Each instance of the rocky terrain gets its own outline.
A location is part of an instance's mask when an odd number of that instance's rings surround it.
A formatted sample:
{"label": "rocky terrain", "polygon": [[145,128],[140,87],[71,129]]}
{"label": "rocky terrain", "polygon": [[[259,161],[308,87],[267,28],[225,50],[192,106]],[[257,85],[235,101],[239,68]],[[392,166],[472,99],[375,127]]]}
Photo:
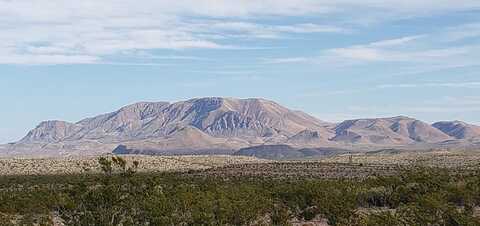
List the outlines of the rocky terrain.
{"label": "rocky terrain", "polygon": [[[126,154],[152,154],[169,155],[192,154],[232,154],[241,149],[266,145],[289,145],[293,152],[280,154],[291,157],[312,155],[317,151],[319,156],[325,154],[318,148],[332,148],[328,150],[368,151],[387,148],[412,149],[445,149],[450,148],[473,149],[480,146],[480,127],[457,121],[447,122],[438,122],[431,125],[416,119],[402,116],[397,117],[347,120],[337,124],[322,121],[302,112],[288,109],[272,101],[261,99],[242,99],[211,97],[193,99],[174,103],[160,102],[141,102],[126,106],[116,111],[72,123],[63,121],[43,121],[18,142],[0,146],[0,156],[52,156],[95,155],[107,153]],[[310,152],[297,152],[306,147]]]}

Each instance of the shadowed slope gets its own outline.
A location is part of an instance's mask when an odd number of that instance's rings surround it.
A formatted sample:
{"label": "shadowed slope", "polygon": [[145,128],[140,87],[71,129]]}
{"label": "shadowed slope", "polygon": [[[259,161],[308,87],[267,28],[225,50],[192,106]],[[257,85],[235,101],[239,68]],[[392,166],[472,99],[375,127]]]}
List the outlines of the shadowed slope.
{"label": "shadowed slope", "polygon": [[443,121],[441,122],[437,122],[432,125],[434,127],[453,137],[457,139],[465,139],[480,138],[480,126],[471,125],[461,121]]}

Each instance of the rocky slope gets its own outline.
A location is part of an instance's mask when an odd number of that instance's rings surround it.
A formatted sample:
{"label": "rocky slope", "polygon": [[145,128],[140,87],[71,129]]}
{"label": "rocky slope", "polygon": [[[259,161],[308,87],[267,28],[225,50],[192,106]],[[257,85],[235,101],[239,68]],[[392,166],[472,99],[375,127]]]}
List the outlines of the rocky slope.
{"label": "rocky slope", "polygon": [[457,139],[480,139],[480,126],[471,125],[461,121],[443,121],[441,122],[437,122],[432,125],[434,127],[440,130],[446,134]]}
{"label": "rocky slope", "polygon": [[462,144],[466,148],[472,140],[479,137],[479,127],[460,122],[441,122],[431,125],[415,119],[401,116],[389,118],[362,119],[348,120],[338,124],[324,122],[302,112],[288,109],[272,101],[261,99],[243,99],[211,97],[194,99],[172,103],[162,102],[141,102],[126,106],[116,111],[72,123],[61,121],[46,121],[41,123],[17,143],[0,146],[0,155],[89,155],[115,151],[119,153],[176,154],[195,154],[214,153],[231,154],[240,149],[262,145],[289,145],[295,150],[306,148],[346,148],[356,150],[368,150],[389,147],[403,147],[428,148]]}

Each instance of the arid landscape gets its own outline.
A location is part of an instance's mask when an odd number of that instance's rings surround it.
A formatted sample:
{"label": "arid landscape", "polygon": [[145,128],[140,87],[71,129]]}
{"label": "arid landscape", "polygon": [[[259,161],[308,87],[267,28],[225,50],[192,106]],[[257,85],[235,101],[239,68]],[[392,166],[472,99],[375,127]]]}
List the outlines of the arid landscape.
{"label": "arid landscape", "polygon": [[0,146],[0,225],[234,225],[359,225],[435,225],[439,222],[451,222],[444,225],[480,225],[480,202],[478,182],[480,167],[480,127],[459,121],[442,121],[431,124],[405,116],[348,120],[338,123],[325,122],[300,111],[291,110],[272,101],[258,98],[243,99],[208,97],[170,103],[164,102],[144,102],[132,104],[113,112],[85,119],[75,123],[60,121],[44,121],[18,141]]}
{"label": "arid landscape", "polygon": [[[137,172],[146,173],[171,172],[196,172],[212,174],[225,172],[231,176],[269,176],[290,177],[295,176],[319,178],[344,178],[393,175],[399,171],[417,167],[427,167],[442,168],[454,170],[475,170],[480,169],[480,154],[476,151],[463,152],[459,151],[410,151],[400,152],[392,150],[382,152],[343,154],[334,155],[321,158],[308,159],[272,160],[253,157],[224,155],[195,155],[165,156],[137,155],[126,155],[122,156],[128,163],[138,162]],[[0,159],[0,175],[62,175],[95,174],[101,173],[98,161],[99,156],[73,156],[71,157],[24,158],[6,158]],[[102,155],[107,158],[115,155]]]}
{"label": "arid landscape", "polygon": [[0,226],[480,226],[480,0],[207,0],[0,0]]}
{"label": "arid landscape", "polygon": [[[12,158],[0,160],[0,221],[1,225],[52,225],[56,226],[85,224],[90,225],[122,225],[128,222],[138,225],[192,224],[211,225],[220,220],[226,225],[382,225],[401,225],[405,222],[414,225],[449,220],[475,225],[479,222],[480,211],[478,193],[473,192],[478,188],[479,156],[476,152],[419,151],[400,152],[392,150],[378,152],[334,155],[319,159],[287,160],[268,160],[252,157],[220,155],[168,156],[126,155],[119,157],[112,155],[81,157],[32,158],[28,159]],[[427,208],[438,208],[442,215],[432,215]],[[127,209],[131,211],[116,217],[115,210]],[[443,205],[469,209],[467,210],[444,209]],[[187,202],[184,210],[178,210],[178,202]],[[412,214],[413,210],[422,212]]]}
{"label": "arid landscape", "polygon": [[[0,159],[0,175],[60,175],[93,174],[98,174],[101,170],[98,161],[99,156],[81,157],[77,157],[35,158],[31,159],[20,158]],[[269,160],[258,159],[253,157],[233,156],[224,156],[220,155],[210,156],[152,156],[139,155],[135,156],[125,156],[124,159],[131,164],[135,161],[139,163],[136,171],[144,173],[167,172],[182,172],[192,170],[203,170],[230,165],[245,164],[249,164],[269,162]]]}

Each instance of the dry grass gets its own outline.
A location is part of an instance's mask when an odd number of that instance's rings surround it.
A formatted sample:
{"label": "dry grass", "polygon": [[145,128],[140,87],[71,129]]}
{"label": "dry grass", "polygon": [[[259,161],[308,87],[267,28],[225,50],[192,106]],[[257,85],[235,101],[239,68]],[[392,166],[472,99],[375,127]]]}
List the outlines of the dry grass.
{"label": "dry grass", "polygon": [[480,152],[470,152],[448,151],[413,152],[406,152],[395,154],[351,154],[339,155],[328,158],[322,159],[321,162],[332,163],[341,163],[364,164],[387,165],[410,166],[423,166],[430,167],[453,168],[478,168],[480,165]]}
{"label": "dry grass", "polygon": [[[306,176],[327,178],[348,177],[364,177],[370,175],[390,175],[402,168],[413,166],[424,166],[448,168],[476,169],[480,168],[480,153],[474,152],[432,151],[434,152],[405,152],[393,154],[363,154],[365,153],[340,155],[318,160],[290,161],[274,161],[258,159],[253,157],[218,155],[170,156],[123,155],[130,165],[134,160],[139,162],[138,172],[157,172],[176,171],[185,172],[191,170],[202,170],[202,175],[208,174],[213,175],[277,177],[301,177]],[[93,173],[99,172],[98,157],[90,156],[88,157],[31,158],[0,159],[0,175],[37,175],[60,174],[73,174],[86,172]]]}
{"label": "dry grass", "polygon": [[402,171],[418,167],[434,167],[447,168],[453,170],[450,172],[469,172],[472,170],[480,169],[480,153],[472,152],[466,152],[431,151],[427,152],[404,152],[393,154],[367,154],[363,153],[339,155],[322,159],[306,160],[277,161],[252,164],[232,164],[214,168],[190,174],[192,176],[212,176],[229,178],[236,177],[271,178],[285,179],[306,178],[366,178],[372,176],[388,176],[395,175]]}
{"label": "dry grass", "polygon": [[[139,162],[138,172],[157,172],[194,170],[207,169],[235,164],[241,164],[262,163],[268,161],[250,157],[236,156],[218,155],[210,156],[206,155],[190,156],[156,156],[134,155],[121,156],[131,164],[134,160]],[[30,159],[26,158],[4,159],[0,159],[0,175],[37,175],[60,174],[73,174],[86,172],[93,173],[99,172],[98,157],[88,156],[90,157],[73,157],[51,158],[40,158]]]}
{"label": "dry grass", "polygon": [[285,161],[281,162],[274,162],[250,164],[239,164],[227,165],[223,167],[218,167],[202,171],[190,172],[186,175],[197,177],[201,176],[206,177],[237,178],[257,178],[280,179],[286,179],[329,178],[366,178],[370,176],[387,176],[396,174],[402,169],[394,165],[378,165],[370,164],[366,165],[335,163],[327,163],[316,161]]}

